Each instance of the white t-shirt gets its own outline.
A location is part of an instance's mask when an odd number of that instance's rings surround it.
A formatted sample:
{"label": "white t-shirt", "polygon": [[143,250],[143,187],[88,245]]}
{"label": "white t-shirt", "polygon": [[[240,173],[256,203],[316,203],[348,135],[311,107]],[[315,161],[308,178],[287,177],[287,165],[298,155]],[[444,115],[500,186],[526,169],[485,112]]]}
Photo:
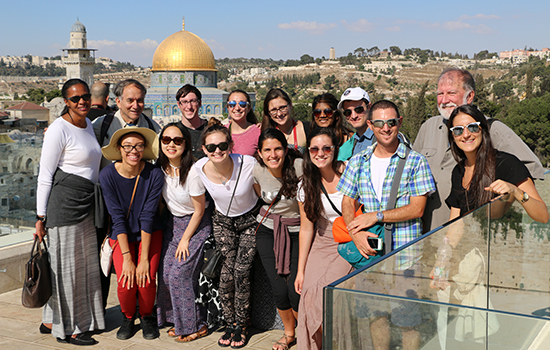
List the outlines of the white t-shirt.
{"label": "white t-shirt", "polygon": [[162,190],[162,194],[169,211],[175,216],[179,217],[193,214],[195,210],[191,197],[197,197],[203,195],[206,191],[204,185],[200,179],[194,167],[190,168],[187,178],[183,186],[180,184],[179,177],[168,176],[165,172],[165,182]]}
{"label": "white t-shirt", "polygon": [[45,134],[40,161],[40,168],[38,177],[37,196],[37,215],[45,215],[49,196],[55,171],[59,168],[66,173],[71,174],[78,175],[91,181],[94,183],[98,183],[99,166],[102,155],[100,147],[96,140],[90,120],[86,119],[87,124],[86,128],[80,128],[72,124],[59,116],[49,127]]}
{"label": "white t-shirt", "polygon": [[206,156],[195,163],[194,167],[199,177],[214,201],[216,209],[223,215],[227,215],[229,204],[234,190],[242,160],[243,164],[242,169],[238,183],[228,216],[235,217],[242,215],[253,209],[259,199],[253,188],[254,181],[253,174],[253,170],[256,160],[251,156],[235,154],[231,154],[230,157],[234,163],[232,175],[225,185],[212,183],[203,171],[204,166],[209,160]]}
{"label": "white t-shirt", "polygon": [[[327,218],[332,224],[335,219],[341,215],[335,211],[329,201],[326,197],[324,193],[321,193],[321,198],[322,204],[324,208],[324,212],[323,217]],[[341,207],[343,198],[343,194],[339,191],[328,194],[332,202],[341,213]],[[305,193],[303,189],[303,185],[302,181],[298,184],[297,201],[303,203],[304,203],[305,199]]]}
{"label": "white t-shirt", "polygon": [[378,200],[381,201],[383,192],[383,186],[387,171],[387,169],[391,161],[391,157],[383,158],[376,157],[373,153],[370,159],[371,180],[372,184]]}

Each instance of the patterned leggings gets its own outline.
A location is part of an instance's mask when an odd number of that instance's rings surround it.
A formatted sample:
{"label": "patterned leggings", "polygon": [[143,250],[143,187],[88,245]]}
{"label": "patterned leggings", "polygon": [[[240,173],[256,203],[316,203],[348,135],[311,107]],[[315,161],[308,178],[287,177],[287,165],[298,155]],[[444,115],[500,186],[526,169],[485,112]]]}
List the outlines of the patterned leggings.
{"label": "patterned leggings", "polygon": [[250,308],[250,297],[251,287],[250,278],[252,263],[255,257],[256,249],[255,229],[257,224],[254,213],[252,211],[237,217],[228,217],[215,210],[212,218],[213,224],[213,232],[217,249],[221,251],[223,258],[220,279],[219,291],[223,317],[228,324],[246,325]]}

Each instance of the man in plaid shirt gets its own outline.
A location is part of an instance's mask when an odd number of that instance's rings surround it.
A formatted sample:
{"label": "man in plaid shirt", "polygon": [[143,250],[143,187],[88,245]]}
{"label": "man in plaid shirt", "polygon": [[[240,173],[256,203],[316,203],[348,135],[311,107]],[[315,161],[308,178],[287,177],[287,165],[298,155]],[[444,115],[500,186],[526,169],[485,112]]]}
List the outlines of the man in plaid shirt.
{"label": "man in plaid shirt", "polygon": [[[375,234],[362,230],[370,227],[377,223],[395,223],[392,234],[393,240],[393,250],[422,235],[422,224],[421,220],[428,196],[436,189],[430,168],[424,156],[411,150],[405,164],[397,196],[395,209],[386,210],[392,184],[399,159],[405,156],[405,146],[398,138],[399,129],[402,123],[402,119],[395,104],[389,101],[383,100],[374,104],[369,112],[368,123],[378,142],[351,158],[338,184],[337,189],[344,194],[342,205],[342,213],[350,234],[360,253],[367,258],[376,254],[367,242],[367,237],[376,237]],[[355,218],[356,201],[364,205],[364,214]]]}
{"label": "man in plaid shirt", "polygon": [[[394,223],[392,231],[392,250],[397,248],[413,240],[422,234],[422,218],[428,195],[434,192],[436,188],[430,168],[424,156],[411,150],[406,160],[398,190],[395,209],[386,210],[399,159],[406,157],[406,146],[399,140],[398,135],[402,120],[396,105],[390,101],[382,100],[373,104],[369,112],[368,121],[369,128],[374,132],[377,142],[365,150],[353,156],[349,161],[336,188],[344,195],[342,202],[342,214],[348,228],[349,233],[360,253],[367,258],[376,254],[367,241],[367,237],[377,237],[372,233],[364,230],[378,223]],[[422,322],[419,306],[414,303],[403,301],[393,302],[387,305],[381,300],[367,303],[363,299],[356,301],[359,308],[357,316],[369,318],[373,344],[375,348],[389,349],[390,329],[388,320],[401,328],[403,349],[418,349],[420,337],[415,327]],[[413,249],[409,249],[395,258],[394,272],[387,275],[381,274],[378,282],[378,289],[365,275],[365,288],[373,292],[394,295],[405,295],[409,298],[417,298],[418,279],[420,268],[416,263],[418,258]],[[364,205],[363,214],[355,218],[356,206],[357,202]],[[363,279],[358,275],[357,284]],[[394,282],[388,283],[388,278]]]}

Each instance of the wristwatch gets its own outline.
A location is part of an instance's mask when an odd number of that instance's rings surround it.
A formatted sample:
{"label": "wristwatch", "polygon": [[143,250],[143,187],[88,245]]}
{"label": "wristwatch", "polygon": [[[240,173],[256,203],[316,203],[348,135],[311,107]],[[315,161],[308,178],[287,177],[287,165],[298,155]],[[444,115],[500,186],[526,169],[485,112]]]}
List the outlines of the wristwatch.
{"label": "wristwatch", "polygon": [[524,203],[528,201],[530,197],[529,196],[527,192],[523,192],[523,194],[522,198],[519,202],[523,204]]}
{"label": "wristwatch", "polygon": [[37,214],[36,219],[37,220],[38,220],[42,222],[43,223],[45,223],[46,219],[46,217],[44,216],[38,216]]}
{"label": "wristwatch", "polygon": [[384,216],[382,212],[380,211],[376,213],[376,219],[379,221],[377,222],[382,222],[384,218]]}

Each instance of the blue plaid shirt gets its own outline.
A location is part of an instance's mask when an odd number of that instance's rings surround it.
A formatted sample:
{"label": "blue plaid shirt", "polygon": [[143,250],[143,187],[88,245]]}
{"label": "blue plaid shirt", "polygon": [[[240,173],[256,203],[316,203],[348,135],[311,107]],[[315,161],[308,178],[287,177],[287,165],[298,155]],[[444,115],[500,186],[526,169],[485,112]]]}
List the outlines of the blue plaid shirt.
{"label": "blue plaid shirt", "polygon": [[[382,201],[378,200],[371,180],[370,159],[377,144],[375,143],[364,151],[352,157],[346,167],[337,186],[338,190],[348,197],[359,200],[364,206],[364,212],[374,212],[386,210],[393,180],[399,160],[405,157],[406,146],[400,142],[396,152],[391,158],[383,184]],[[410,198],[433,193],[436,189],[432,174],[427,161],[420,153],[411,150],[405,164],[397,195],[396,208],[402,207],[410,204]],[[398,248],[423,234],[421,218],[411,220],[395,223],[392,231],[393,243],[392,250]]]}

